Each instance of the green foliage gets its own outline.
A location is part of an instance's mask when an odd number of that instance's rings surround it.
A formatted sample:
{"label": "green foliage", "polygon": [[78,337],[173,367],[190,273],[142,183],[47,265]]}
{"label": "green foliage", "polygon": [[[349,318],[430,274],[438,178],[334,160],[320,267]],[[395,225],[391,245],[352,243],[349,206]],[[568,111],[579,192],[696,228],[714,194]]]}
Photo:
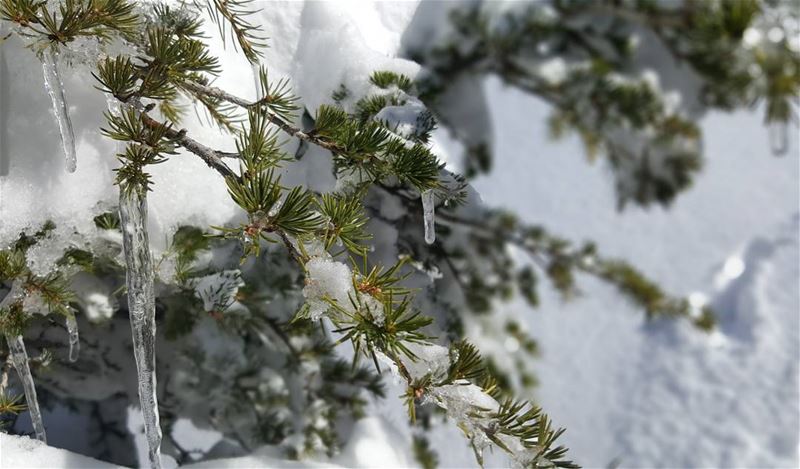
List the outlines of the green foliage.
{"label": "green foliage", "polygon": [[[658,316],[669,317],[692,317],[692,309],[688,300],[671,298],[656,284],[645,277],[637,270],[625,262],[613,260],[598,261],[597,266],[593,268],[597,275],[614,285],[628,298],[640,307],[644,309],[648,317]],[[704,330],[712,330],[715,322],[713,313],[710,308],[705,308],[698,317],[693,320],[694,324]]]}
{"label": "green foliage", "polygon": [[261,33],[259,27],[250,22],[247,17],[259,12],[250,8],[255,1],[249,0],[207,0],[203,2],[195,0],[196,4],[204,3],[211,18],[217,25],[223,39],[229,35],[235,40],[245,56],[252,63],[257,63],[262,54],[261,49],[267,48],[266,39]]}
{"label": "green foliage", "polygon": [[461,340],[450,345],[451,355],[458,358],[451,362],[446,380],[442,383],[447,384],[460,380],[468,380],[474,382],[479,382],[485,378],[487,372],[484,361],[476,347],[468,342]]}
{"label": "green foliage", "polygon": [[0,430],[5,429],[8,419],[21,413],[27,408],[25,404],[21,402],[24,395],[13,395],[2,392],[0,395]]}
{"label": "green foliage", "polygon": [[423,469],[437,469],[439,461],[435,451],[430,447],[430,443],[425,437],[418,435],[414,435],[412,442],[412,447],[415,458]]}
{"label": "green foliage", "polygon": [[13,249],[25,252],[27,249],[46,237],[57,227],[51,220],[47,220],[39,230],[32,235],[28,235],[27,233],[21,233],[17,241],[12,246]]}
{"label": "green foliage", "polygon": [[199,15],[189,10],[186,5],[182,5],[178,8],[174,8],[167,4],[159,3],[155,3],[152,8],[149,15],[146,19],[148,26],[159,26],[169,31],[177,37],[186,39],[191,38],[201,38],[205,37],[202,33],[203,23]]}
{"label": "green foliage", "polygon": [[409,276],[400,274],[400,270],[407,262],[408,258],[402,258],[388,269],[378,265],[368,268],[366,263],[367,259],[365,255],[363,256],[364,263],[360,270],[354,261],[354,280],[355,290],[359,292],[368,294],[381,301],[389,300],[394,301],[398,301],[411,293],[411,290],[400,286],[399,283]]}
{"label": "green foliage", "polygon": [[323,105],[317,111],[315,122],[315,133],[330,140],[335,145],[334,160],[340,174],[355,173],[364,182],[376,182],[386,179],[395,178],[421,191],[439,187],[439,172],[441,165],[436,157],[426,146],[419,144],[408,146],[404,140],[395,136],[380,123],[374,121],[362,122],[350,116],[341,108]]}
{"label": "green foliage", "polygon": [[[617,288],[620,293],[646,312],[647,317],[686,318],[702,329],[708,329],[713,323],[713,312],[709,309],[696,319],[687,299],[672,297],[627,262],[614,259],[606,259],[598,255],[596,246],[590,242],[577,247],[567,240],[551,234],[539,226],[526,226],[510,213],[495,210],[487,213],[479,220],[457,216],[454,209],[443,207],[437,216],[448,227],[466,235],[461,243],[449,243],[431,255],[443,259],[457,277],[471,310],[476,313],[486,313],[491,306],[491,298],[508,300],[510,286],[515,283],[517,291],[534,307],[538,301],[538,274],[544,275],[565,300],[579,293],[576,286],[576,276],[580,273],[594,276]],[[530,263],[521,264],[508,252],[507,245],[513,245],[529,255]],[[409,197],[405,203],[416,206],[419,202]],[[468,256],[468,252],[478,254]],[[487,278],[497,279],[490,282]]]}
{"label": "green foliage", "polygon": [[251,110],[248,115],[249,119],[249,129],[242,128],[237,137],[236,149],[244,169],[249,172],[257,171],[279,165],[283,161],[289,160],[288,156],[284,153],[278,140],[279,132],[273,127],[269,127],[269,121],[260,113]]}
{"label": "green foliage", "polygon": [[[558,1],[545,14],[541,5],[535,3],[503,14],[480,4],[454,10],[451,18],[453,33],[447,40],[409,52],[412,58],[430,70],[416,85],[421,91],[420,97],[435,113],[439,105],[438,97],[462,76],[495,75],[505,83],[544,100],[552,107],[551,134],[559,137],[572,130],[580,137],[590,158],[600,154],[608,156],[616,179],[620,209],[630,200],[644,206],[653,203],[668,204],[689,185],[702,166],[699,128],[680,111],[664,104],[663,91],[654,87],[635,72],[642,57],[637,49],[638,31],[651,31],[679,66],[686,65],[700,85],[703,106],[728,110],[765,102],[765,122],[785,122],[796,119],[796,97],[800,92],[800,54],[789,45],[789,26],[799,18],[788,2],[750,0],[688,1],[662,3],[649,1],[615,2]],[[474,142],[475,136],[465,139],[466,128],[453,130],[470,147],[465,165],[468,178],[492,169],[488,142]],[[783,31],[782,39],[754,45],[743,42],[744,32],[749,28]],[[565,76],[553,81],[537,68],[550,59],[563,59],[566,64]],[[610,27],[598,29],[576,26],[596,16],[608,18]],[[631,148],[623,148],[632,139],[641,143]]]}
{"label": "green foliage", "polygon": [[280,176],[275,176],[273,168],[262,171],[251,172],[247,171],[241,179],[231,177],[226,179],[229,194],[235,203],[250,214],[261,216],[268,215],[270,211],[280,199],[281,195]]}
{"label": "green foliage", "polygon": [[272,225],[282,232],[295,236],[300,236],[318,230],[322,221],[318,213],[312,210],[315,205],[315,199],[311,192],[304,188],[298,186],[291,189],[286,195],[277,213],[273,216],[271,221]]}
{"label": "green foliage", "polygon": [[357,254],[362,253],[366,247],[360,243],[372,238],[365,230],[368,219],[359,198],[334,194],[323,194],[317,203],[318,207],[326,222],[323,228],[322,238],[324,242],[326,250],[331,248],[335,243],[340,242],[350,251]]}
{"label": "green foliage", "polygon": [[299,107],[297,103],[300,99],[292,93],[291,87],[288,78],[279,79],[276,83],[269,80],[268,69],[264,66],[259,67],[259,81],[260,87],[259,94],[260,98],[256,103],[256,105],[274,114],[285,121],[292,121]]}
{"label": "green foliage", "polygon": [[29,320],[29,315],[23,311],[23,308],[21,302],[15,302],[5,308],[0,308],[0,332],[12,336],[23,335]]}
{"label": "green foliage", "polygon": [[407,93],[411,92],[413,85],[413,81],[405,75],[389,71],[375,71],[370,77],[370,81],[375,85],[383,89],[388,89],[393,86]]}
{"label": "green foliage", "polygon": [[72,309],[69,303],[75,300],[74,294],[70,289],[70,280],[58,272],[52,272],[43,277],[28,275],[24,283],[24,288],[27,294],[36,294],[41,298],[45,305],[51,313],[56,313],[66,317],[72,314]]}
{"label": "green foliage", "polygon": [[[362,304],[359,298],[350,298],[357,310],[354,314],[334,301],[329,301],[331,307],[336,310],[343,319],[336,322],[342,325],[336,331],[345,335],[338,342],[350,340],[354,345],[356,359],[362,350],[367,351],[374,359],[376,368],[380,369],[375,358],[375,350],[381,351],[396,361],[401,355],[414,359],[418,357],[408,348],[408,343],[424,343],[430,338],[419,330],[432,323],[432,319],[423,315],[418,311],[412,309],[408,296],[397,304],[391,293],[382,300],[382,311],[372,311],[368,305]],[[377,314],[383,317],[382,324],[376,321]]]}
{"label": "green foliage", "polygon": [[174,234],[172,240],[171,251],[175,257],[175,270],[176,279],[179,284],[184,284],[188,278],[196,274],[192,269],[192,264],[197,258],[200,252],[209,249],[212,240],[199,228],[190,226],[182,226]]}
{"label": "green foliage", "polygon": [[24,253],[18,249],[8,250],[0,250],[0,282],[6,282],[21,276],[27,269],[25,257]]}
{"label": "green foliage", "polygon": [[[542,458],[556,467],[567,468],[576,468],[580,466],[571,461],[564,459],[567,449],[562,446],[553,447],[554,441],[563,434],[563,429],[553,430],[548,416],[542,413],[541,409],[528,403],[516,401],[510,398],[503,401],[500,408],[496,413],[498,424],[497,434],[511,436],[521,441],[527,448],[535,450],[537,456],[528,463],[535,465],[542,461],[536,460]],[[493,435],[488,435],[494,443],[508,451],[501,439]]]}
{"label": "green foliage", "polygon": [[[436,51],[442,62],[431,65],[433,81],[414,84],[407,76],[378,70],[369,77],[379,93],[363,97],[351,108],[323,106],[316,110],[313,130],[305,132],[293,126],[300,103],[286,79],[270,82],[266,67],[259,69],[260,98],[252,103],[210,86],[221,66],[202,41],[200,16],[186,5],[145,7],[143,18],[124,16],[123,1],[66,1],[59,15],[48,13],[33,21],[40,7],[29,0],[0,0],[1,14],[32,34],[58,27],[59,34],[45,33],[46,41],[63,43],[83,33],[106,39],[117,33],[138,48],[136,57],[124,55],[100,60],[95,75],[101,89],[124,103],[120,115],[108,113],[104,136],[127,143],[116,178],[123,190],[145,191],[152,183],[144,167],[162,162],[180,146],[198,155],[223,175],[232,200],[248,215],[247,223],[234,228],[220,228],[222,237],[244,242],[244,259],[262,262],[261,241],[281,242],[302,268],[319,241],[327,252],[339,243],[364,263],[360,269],[354,263],[349,306],[327,298],[329,316],[342,341],[352,341],[356,359],[370,357],[379,371],[378,358],[391,360],[407,383],[405,398],[412,421],[422,396],[436,396],[442,386],[474,385],[502,402],[498,411],[474,408],[463,418],[492,423],[485,428],[461,426],[474,443],[477,430],[507,452],[509,437],[526,447],[526,465],[574,467],[555,440],[562,434],[536,406],[506,396],[513,383],[466,341],[452,342],[448,371],[414,378],[405,365],[420,360],[413,347],[432,343],[427,331],[434,320],[415,308],[411,290],[402,286],[405,257],[389,268],[367,262],[368,216],[361,199],[375,186],[399,198],[419,218],[418,191],[436,190],[438,199],[455,202],[439,211],[444,242],[419,255],[449,268],[462,289],[469,311],[488,314],[495,298],[506,300],[519,291],[530,304],[537,305],[540,274],[566,297],[576,294],[576,273],[591,274],[611,283],[650,316],[691,317],[697,326],[708,328],[714,320],[708,309],[695,318],[686,301],[673,299],[627,263],[600,258],[591,244],[578,247],[539,228],[525,226],[508,214],[487,211],[485,219],[462,219],[454,207],[463,200],[464,178],[445,179],[441,164],[425,143],[436,122],[432,115],[420,114],[422,131],[407,137],[375,118],[385,107],[409,104],[418,86],[430,104],[448,81],[475,68],[496,73],[505,81],[548,100],[556,110],[551,123],[554,134],[577,131],[590,152],[603,150],[620,173],[629,170],[630,156],[609,137],[614,127],[643,130],[653,127],[651,151],[666,154],[667,177],[651,169],[647,152],[635,174],[642,185],[630,196],[644,204],[652,200],[667,201],[691,182],[691,174],[699,168],[699,156],[691,151],[671,151],[672,141],[698,141],[697,126],[675,115],[668,115],[657,91],[645,80],[618,80],[629,50],[624,37],[607,37],[614,55],[594,49],[566,25],[545,24],[533,17],[511,18],[505,31],[491,31],[483,14],[470,9],[454,21],[458,33],[474,39],[471,50],[448,49]],[[311,323],[299,316],[289,327],[265,312],[272,299],[259,297],[250,280],[236,297],[252,314],[213,316],[221,327],[270,349],[262,329],[271,328],[288,351],[285,368],[298,371],[307,359],[325,357],[318,375],[330,388],[316,389],[311,381],[302,388],[330,405],[323,417],[333,422],[340,407],[358,416],[367,404],[358,393],[340,391],[348,386],[362,388],[374,395],[384,395],[379,376],[371,370],[330,358],[331,345]],[[199,228],[182,227],[175,235],[168,255],[175,256],[177,288],[161,297],[167,337],[176,340],[188,336],[199,319],[200,301],[189,287],[197,254],[213,243]],[[355,179],[355,190],[333,194],[315,194],[303,187],[283,187],[276,168],[289,161],[278,132],[331,151],[337,175]],[[565,49],[590,57],[590,67],[573,70],[562,84],[538,84],[516,60],[553,35],[565,40]],[[50,311],[70,315],[67,279],[56,275],[39,278],[26,271],[23,249],[36,241],[35,235],[16,250],[0,253],[2,281],[22,282],[24,290],[40,295]],[[256,63],[266,42],[248,17],[254,13],[248,0],[208,1],[203,3],[224,36],[232,38],[251,63]],[[235,135],[236,154],[209,149],[147,114],[157,107],[169,122],[178,124],[184,100],[201,105],[216,124]],[[714,17],[691,16],[693,29],[738,39],[757,12],[748,4],[703,10]],[[794,76],[770,56],[763,58],[763,68],[770,71],[770,93],[785,100],[771,99],[768,112],[777,119],[787,117],[792,107],[786,101],[796,87]],[[22,332],[26,316],[19,300],[0,311],[0,330]],[[500,328],[529,355],[536,355],[537,345],[515,321],[500,323]],[[66,14],[86,3],[115,14],[104,23]],[[474,173],[492,167],[488,143],[471,146]],[[330,452],[337,444],[334,431],[309,425],[302,430],[309,439],[318,438]],[[88,251],[70,250],[62,260],[88,271],[97,259]],[[415,451],[424,467],[434,466],[437,460],[423,440],[415,440]],[[263,437],[281,440],[292,430],[277,422],[260,429]],[[529,253],[533,264],[518,265],[508,251],[509,243]],[[119,220],[107,213],[94,219],[99,228],[119,229]],[[559,15],[585,7],[582,3],[556,2]],[[296,277],[280,278],[282,293],[298,286]],[[258,401],[250,410],[271,424],[262,411],[270,406]],[[234,173],[221,158],[236,158],[240,171]],[[253,375],[236,378],[260,380],[255,373],[265,362],[255,358]],[[334,96],[341,105],[350,93],[343,86]],[[636,6],[645,17],[654,9],[641,2]],[[232,400],[251,402],[253,391]],[[739,82],[738,74],[731,71],[728,84]],[[535,379],[523,373],[522,382],[530,384]],[[315,340],[292,340],[294,334]],[[144,107],[143,98],[157,102]],[[239,112],[247,111],[246,123]]]}
{"label": "green foliage", "polygon": [[[103,85],[99,89],[116,97],[126,101],[137,89],[138,80],[136,67],[127,56],[118,56],[115,58],[108,58],[98,62],[97,73],[92,75]],[[153,91],[146,91],[142,96],[156,98],[165,96]]]}
{"label": "green foliage", "polygon": [[109,127],[101,129],[102,134],[115,140],[131,142],[126,146],[124,153],[117,154],[118,159],[123,165],[115,170],[117,172],[116,183],[125,191],[145,191],[150,189],[151,181],[150,176],[144,170],[144,166],[162,163],[166,161],[165,155],[176,154],[176,143],[167,137],[172,126],[158,123],[149,123],[145,118],[130,107],[126,107],[118,115],[110,112],[104,113]]}
{"label": "green foliage", "polygon": [[69,43],[80,37],[89,37],[102,41],[108,41],[114,33],[129,36],[135,31],[139,24],[138,16],[135,11],[135,3],[127,0],[71,0],[59,3],[57,9],[52,9],[47,2],[36,0],[1,0],[0,5],[0,18],[16,23],[23,28],[24,34],[31,36],[38,36],[42,41],[46,41],[53,45]]}
{"label": "green foliage", "polygon": [[96,216],[93,220],[96,226],[101,229],[108,230],[120,230],[120,223],[119,214],[116,212],[105,212],[101,214]]}

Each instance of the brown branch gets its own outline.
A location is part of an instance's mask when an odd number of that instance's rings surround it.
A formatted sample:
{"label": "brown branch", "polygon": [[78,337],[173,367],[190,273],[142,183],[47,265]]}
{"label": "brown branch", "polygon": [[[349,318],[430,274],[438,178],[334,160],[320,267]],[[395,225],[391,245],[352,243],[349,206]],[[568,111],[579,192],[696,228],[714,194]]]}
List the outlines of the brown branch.
{"label": "brown branch", "polygon": [[127,103],[135,108],[140,114],[142,122],[151,129],[166,128],[165,136],[179,144],[182,147],[198,156],[210,167],[214,169],[224,177],[237,179],[240,177],[230,169],[220,158],[231,157],[231,153],[220,152],[202,144],[187,136],[185,129],[177,131],[166,124],[152,118],[146,113],[151,109],[144,105],[137,99],[129,99]]}

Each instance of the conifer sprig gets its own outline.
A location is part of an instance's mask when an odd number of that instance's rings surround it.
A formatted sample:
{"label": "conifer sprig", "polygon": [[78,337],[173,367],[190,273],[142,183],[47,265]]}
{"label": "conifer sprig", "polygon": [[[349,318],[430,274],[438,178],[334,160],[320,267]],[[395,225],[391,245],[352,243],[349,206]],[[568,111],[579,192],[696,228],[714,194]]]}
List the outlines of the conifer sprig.
{"label": "conifer sprig", "polygon": [[365,229],[368,219],[361,202],[358,198],[350,196],[344,196],[336,194],[323,194],[317,201],[318,207],[326,222],[323,228],[322,238],[326,249],[332,248],[335,243],[340,242],[350,251],[359,254],[366,248],[361,243],[371,238]]}
{"label": "conifer sprig", "polygon": [[[144,167],[161,162],[181,147],[197,155],[224,177],[231,197],[248,215],[248,225],[223,229],[224,237],[233,236],[245,240],[245,255],[257,255],[260,241],[277,237],[303,267],[314,256],[305,250],[305,241],[319,241],[329,250],[338,242],[364,258],[364,271],[353,273],[349,305],[328,299],[330,316],[343,340],[351,340],[358,358],[362,352],[378,364],[378,354],[387,356],[407,382],[411,414],[421,398],[441,392],[445,386],[473,385],[486,394],[495,394],[497,389],[476,349],[465,343],[455,344],[445,376],[430,374],[414,378],[410,364],[423,359],[417,347],[433,347],[426,329],[433,321],[413,307],[411,290],[400,286],[402,261],[387,269],[376,266],[367,271],[367,252],[360,243],[367,239],[363,207],[358,196],[324,195],[319,197],[302,187],[284,188],[274,168],[287,159],[269,123],[289,134],[331,151],[338,171],[361,174],[364,189],[372,182],[396,180],[417,191],[439,188],[440,162],[425,145],[400,137],[383,123],[372,119],[380,106],[393,102],[374,99],[366,119],[332,106],[318,109],[314,131],[302,132],[291,123],[298,108],[287,81],[270,82],[264,68],[259,75],[263,98],[251,103],[209,85],[209,76],[220,72],[218,62],[199,38],[200,30],[196,19],[167,21],[171,11],[165,7],[153,11],[160,20],[147,22],[134,38],[127,30],[124,35],[138,46],[138,56],[103,59],[95,74],[102,88],[125,104],[120,114],[107,113],[106,137],[129,143],[119,157],[124,163],[117,173],[117,182],[126,190],[146,190],[151,182]],[[560,433],[551,429],[544,415],[514,404],[488,416],[476,407],[460,417],[492,423],[490,427],[474,427],[507,451],[513,446],[494,435],[507,435],[535,452],[531,466],[555,464],[566,467],[560,451],[548,449]],[[236,148],[241,172],[237,175],[221,159],[232,155],[211,149],[190,138],[186,132],[149,117],[156,104],[143,104],[144,98],[163,102],[174,109],[180,95],[203,105],[221,126],[237,132]],[[253,13],[246,1],[215,1],[206,4],[216,12],[217,24],[225,23],[248,59],[257,62],[260,34],[244,17]],[[29,277],[25,287],[36,290],[50,310],[68,314],[70,294],[62,277]],[[372,82],[381,89],[394,87],[406,94],[413,88],[409,78],[386,72],[373,74]],[[25,317],[16,303],[2,313],[3,326],[16,327],[18,316]],[[235,125],[234,106],[248,111],[248,127]],[[6,271],[15,272],[15,261],[9,253]],[[169,120],[177,120],[179,114],[167,110]],[[69,22],[63,31],[79,31]],[[15,12],[26,13],[23,3]],[[56,25],[55,16],[45,21]],[[25,0],[2,0],[6,3]]]}
{"label": "conifer sprig", "polygon": [[269,112],[270,112],[286,122],[290,122],[294,120],[295,114],[299,107],[297,104],[300,98],[293,94],[290,82],[288,78],[283,78],[276,81],[270,81],[267,68],[263,65],[259,67],[259,80],[260,88],[259,93],[260,99],[254,104],[258,107],[263,106]]}
{"label": "conifer sprig", "polygon": [[[542,271],[566,299],[577,293],[575,273],[579,272],[597,277],[613,286],[636,305],[644,310],[648,318],[668,317],[688,319],[700,329],[711,330],[715,325],[714,312],[707,306],[696,312],[686,298],[674,298],[628,263],[620,260],[604,258],[597,253],[596,245],[589,243],[575,248],[568,240],[551,235],[540,226],[526,226],[509,213],[496,213],[480,222],[459,216],[444,209],[437,215],[443,224],[455,227],[468,227],[471,236],[486,249],[502,258],[506,243],[514,245],[530,255],[534,265]],[[516,278],[519,290],[532,306],[536,306],[538,302],[536,273],[531,268],[522,268]],[[472,288],[483,289],[485,285],[471,284]],[[507,264],[500,264],[505,272]]]}
{"label": "conifer sprig", "polygon": [[252,9],[253,0],[207,0],[203,2],[196,0],[197,5],[204,3],[213,22],[218,26],[220,34],[224,41],[229,35],[241,49],[246,58],[252,63],[257,63],[262,55],[262,49],[267,47],[266,38],[261,32],[259,27],[250,22],[247,17],[257,14],[259,10]]}
{"label": "conifer sprig", "polygon": [[128,0],[72,0],[59,3],[57,9],[52,9],[48,2],[37,0],[3,0],[0,4],[0,18],[16,23],[22,28],[23,34],[33,37],[38,37],[45,42],[64,45],[80,37],[91,37],[105,42],[115,34],[130,36],[136,31],[139,25],[139,17],[135,10],[135,3]]}
{"label": "conifer sprig", "polygon": [[[223,90],[194,82],[186,82],[181,85],[192,93],[207,95],[247,109],[260,111],[266,119],[288,134],[331,151],[340,173],[354,173],[367,182],[375,182],[388,178],[395,177],[421,191],[440,187],[439,174],[441,164],[433,153],[422,144],[407,145],[379,122],[371,121],[363,123],[340,108],[326,105],[320,106],[316,113],[314,131],[304,132],[293,126],[275,112],[275,100],[265,106],[262,101],[251,102],[228,93]],[[268,90],[277,90],[275,96],[280,96],[280,110],[294,106],[294,96],[287,91],[283,94],[278,91],[287,89],[285,84],[263,86]],[[267,77],[265,71],[261,76],[264,81]]]}

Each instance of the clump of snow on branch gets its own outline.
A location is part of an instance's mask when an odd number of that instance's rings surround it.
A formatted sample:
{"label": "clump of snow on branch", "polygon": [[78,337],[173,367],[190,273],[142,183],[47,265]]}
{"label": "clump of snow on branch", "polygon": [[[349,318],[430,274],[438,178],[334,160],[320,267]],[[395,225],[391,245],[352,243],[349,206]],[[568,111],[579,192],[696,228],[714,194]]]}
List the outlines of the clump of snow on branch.
{"label": "clump of snow on branch", "polygon": [[306,298],[309,308],[309,315],[312,320],[317,320],[331,307],[329,302],[333,302],[345,309],[351,309],[351,298],[354,293],[351,270],[346,264],[323,257],[314,257],[306,263],[307,278],[303,293]]}

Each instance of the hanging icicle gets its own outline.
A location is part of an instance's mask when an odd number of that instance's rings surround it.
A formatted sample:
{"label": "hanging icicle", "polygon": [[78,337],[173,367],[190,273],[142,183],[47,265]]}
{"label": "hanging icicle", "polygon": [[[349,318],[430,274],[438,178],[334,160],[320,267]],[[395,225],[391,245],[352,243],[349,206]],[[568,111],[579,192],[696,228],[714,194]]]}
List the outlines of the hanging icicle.
{"label": "hanging icicle", "polygon": [[154,285],[154,273],[146,227],[147,211],[146,194],[144,190],[126,190],[120,187],[119,207],[123,239],[123,246],[127,269],[126,278],[129,312],[132,329],[134,353],[137,367],[140,403],[144,419],[150,467],[156,469],[161,468],[160,447],[162,435],[159,422],[159,415],[156,391],[156,362],[155,347],[156,335]]}
{"label": "hanging icicle", "polygon": [[261,88],[260,73],[261,68],[260,63],[251,63],[251,69],[253,74],[255,93],[255,99],[258,100],[262,98],[263,96]]}
{"label": "hanging icicle", "polygon": [[41,413],[38,402],[35,386],[29,365],[27,352],[21,335],[14,336],[6,335],[6,339],[10,352],[12,362],[16,370],[23,387],[26,400],[26,404],[30,415],[36,439],[45,443],[47,442],[46,436]]}
{"label": "hanging icicle", "polygon": [[76,154],[74,133],[69,113],[62,80],[60,75],[58,59],[59,53],[56,47],[49,47],[43,52],[42,63],[45,85],[52,102],[53,111],[59,128],[65,159],[66,170],[70,173],[76,171]]}
{"label": "hanging icicle", "polygon": [[65,324],[69,335],[69,361],[73,362],[77,361],[80,349],[78,325],[74,312],[71,311],[70,314],[66,318]]}
{"label": "hanging icicle", "polygon": [[[0,176],[5,176],[9,174],[10,156],[8,153],[8,125],[10,116],[8,111],[9,107],[9,96],[11,79],[7,71],[6,59],[4,53],[5,47],[0,46]],[[4,31],[4,21],[0,21],[0,37],[4,37],[6,33]]]}
{"label": "hanging icicle", "polygon": [[427,244],[433,244],[435,240],[435,222],[434,217],[435,213],[435,209],[434,205],[435,201],[434,192],[430,189],[422,192],[421,196],[423,208],[424,230],[424,236]]}
{"label": "hanging icicle", "polygon": [[776,120],[769,123],[769,135],[771,151],[774,156],[782,156],[787,153],[789,144],[788,126],[787,122]]}

